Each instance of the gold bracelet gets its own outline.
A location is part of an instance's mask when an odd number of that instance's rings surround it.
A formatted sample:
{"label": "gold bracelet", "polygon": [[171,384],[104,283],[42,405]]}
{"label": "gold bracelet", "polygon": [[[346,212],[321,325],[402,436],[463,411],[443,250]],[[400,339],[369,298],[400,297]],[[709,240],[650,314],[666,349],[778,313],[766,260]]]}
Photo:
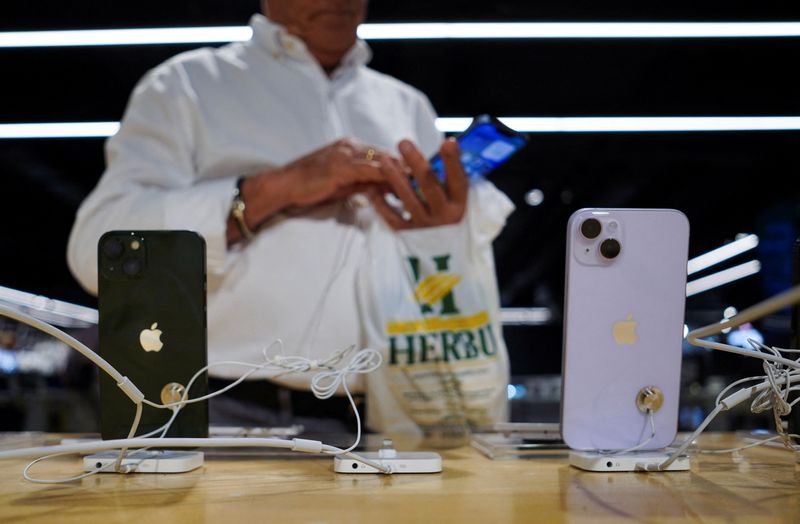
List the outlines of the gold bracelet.
{"label": "gold bracelet", "polygon": [[246,205],[242,197],[241,188],[246,177],[239,177],[233,192],[233,198],[230,212],[233,217],[242,236],[245,240],[249,240],[253,238],[254,234],[248,227],[246,223],[244,214],[246,209]]}

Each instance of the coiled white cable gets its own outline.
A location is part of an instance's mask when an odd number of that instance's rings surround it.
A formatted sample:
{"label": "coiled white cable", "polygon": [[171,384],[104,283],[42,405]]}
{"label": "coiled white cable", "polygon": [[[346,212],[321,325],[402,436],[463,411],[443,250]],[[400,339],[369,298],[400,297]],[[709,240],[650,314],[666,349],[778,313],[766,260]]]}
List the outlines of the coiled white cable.
{"label": "coiled white cable", "polygon": [[353,444],[339,453],[349,453],[358,446],[362,434],[360,414],[347,384],[347,377],[352,374],[364,374],[372,372],[378,369],[382,362],[382,355],[377,351],[370,348],[365,348],[355,354],[344,368],[339,370],[323,371],[316,374],[311,381],[311,390],[318,399],[327,399],[333,396],[341,385],[349,401],[355,415],[357,427],[357,435]]}
{"label": "coiled white cable", "polygon": [[[754,349],[750,350],[704,339],[705,338],[756,320],[800,301],[800,286],[796,286],[773,297],[755,305],[726,320],[694,330],[687,335],[687,341],[693,345],[710,349],[728,352],[762,360],[766,375],[737,380],[722,390],[717,398],[715,407],[697,428],[657,469],[664,470],[686,451],[699,435],[720,412],[731,409],[742,402],[754,398],[750,408],[756,412],[761,412],[772,409],[776,422],[776,430],[779,434],[775,439],[780,438],[789,449],[798,450],[800,447],[790,441],[797,436],[785,434],[779,417],[787,415],[800,398],[789,402],[790,393],[800,390],[795,384],[800,383],[800,358],[794,360],[784,357],[783,353],[799,353],[797,349],[785,350],[778,348],[772,348],[751,340],[749,342]],[[729,390],[738,385],[753,381],[760,381],[759,383],[725,396]],[[763,444],[774,439],[769,439],[733,450],[739,450]]]}
{"label": "coiled white cable", "polygon": [[353,355],[350,361],[344,368],[336,370],[322,371],[315,374],[311,381],[311,390],[318,399],[326,399],[331,398],[341,386],[347,391],[346,376],[353,374],[364,374],[372,372],[378,369],[382,362],[381,354],[375,350],[370,348],[366,348]]}

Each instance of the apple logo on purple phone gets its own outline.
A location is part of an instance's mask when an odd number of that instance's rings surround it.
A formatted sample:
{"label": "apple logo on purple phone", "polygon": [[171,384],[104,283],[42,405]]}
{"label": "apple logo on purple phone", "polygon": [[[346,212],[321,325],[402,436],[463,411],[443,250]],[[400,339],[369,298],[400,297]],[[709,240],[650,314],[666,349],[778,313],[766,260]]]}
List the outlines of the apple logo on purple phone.
{"label": "apple logo on purple phone", "polygon": [[618,345],[634,345],[638,339],[636,328],[639,322],[635,321],[630,313],[626,318],[626,319],[617,321],[613,324],[612,331],[613,338]]}

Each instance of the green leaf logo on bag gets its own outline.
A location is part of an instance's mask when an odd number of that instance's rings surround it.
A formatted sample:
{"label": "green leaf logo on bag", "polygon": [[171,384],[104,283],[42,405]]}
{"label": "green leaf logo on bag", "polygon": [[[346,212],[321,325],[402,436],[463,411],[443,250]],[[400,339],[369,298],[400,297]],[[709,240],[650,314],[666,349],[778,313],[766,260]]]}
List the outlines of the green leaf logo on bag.
{"label": "green leaf logo on bag", "polygon": [[483,307],[464,313],[457,305],[454,291],[462,280],[462,275],[448,272],[450,255],[432,257],[436,273],[422,277],[419,257],[407,257],[416,285],[413,295],[420,308],[420,315],[414,318],[388,320],[386,327],[389,353],[388,366],[416,366],[425,364],[467,362],[496,357],[498,349],[494,336],[488,311]]}
{"label": "green leaf logo on bag", "polygon": [[432,306],[441,301],[440,315],[458,314],[459,310],[456,306],[453,290],[461,279],[461,275],[447,273],[450,255],[432,257],[438,273],[420,279],[420,272],[419,259],[415,257],[408,258],[417,286],[414,292],[415,298],[420,305],[423,314],[433,312]]}

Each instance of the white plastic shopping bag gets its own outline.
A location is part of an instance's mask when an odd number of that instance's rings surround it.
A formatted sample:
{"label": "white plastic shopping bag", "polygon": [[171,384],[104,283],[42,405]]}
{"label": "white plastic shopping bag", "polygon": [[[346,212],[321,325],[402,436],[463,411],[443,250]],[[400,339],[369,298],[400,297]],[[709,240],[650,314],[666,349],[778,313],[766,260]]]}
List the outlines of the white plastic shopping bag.
{"label": "white plastic shopping bag", "polygon": [[367,256],[360,266],[358,280],[360,308],[367,346],[380,350],[385,358],[381,368],[367,376],[367,420],[372,429],[388,433],[412,433],[433,438],[458,439],[470,428],[488,427],[507,418],[508,357],[499,322],[499,302],[491,243],[502,228],[513,206],[506,196],[484,179],[471,186],[466,216],[459,224],[395,232],[379,220],[373,221],[366,234]]}

